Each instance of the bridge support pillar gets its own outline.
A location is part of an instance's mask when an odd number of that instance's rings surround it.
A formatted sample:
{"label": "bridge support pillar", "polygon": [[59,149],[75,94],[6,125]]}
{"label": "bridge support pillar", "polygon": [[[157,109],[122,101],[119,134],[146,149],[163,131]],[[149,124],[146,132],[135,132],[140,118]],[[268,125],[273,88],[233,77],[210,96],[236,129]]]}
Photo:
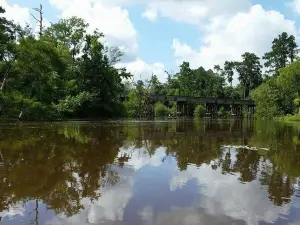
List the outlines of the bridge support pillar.
{"label": "bridge support pillar", "polygon": [[206,104],[206,110],[205,115],[206,117],[210,117],[211,119],[212,113],[212,109],[210,104]]}
{"label": "bridge support pillar", "polygon": [[243,106],[241,105],[231,105],[231,113],[233,118],[242,118],[243,116]]}
{"label": "bridge support pillar", "polygon": [[176,105],[177,106],[176,109],[177,116],[181,116],[182,110],[182,106],[181,102],[177,102]]}
{"label": "bridge support pillar", "polygon": [[231,117],[233,117],[233,119],[236,115],[236,109],[235,105],[231,105]]}
{"label": "bridge support pillar", "polygon": [[218,105],[217,104],[213,104],[209,103],[207,104],[206,105],[206,117],[214,118],[217,114],[218,109]]}
{"label": "bridge support pillar", "polygon": [[248,107],[248,117],[253,118],[254,118],[255,110],[255,106],[251,106],[253,105],[249,106]]}
{"label": "bridge support pillar", "polygon": [[188,104],[186,103],[184,103],[184,116],[188,116]]}
{"label": "bridge support pillar", "polygon": [[188,107],[188,103],[184,102],[177,102],[177,115],[180,116],[188,116],[189,109]]}

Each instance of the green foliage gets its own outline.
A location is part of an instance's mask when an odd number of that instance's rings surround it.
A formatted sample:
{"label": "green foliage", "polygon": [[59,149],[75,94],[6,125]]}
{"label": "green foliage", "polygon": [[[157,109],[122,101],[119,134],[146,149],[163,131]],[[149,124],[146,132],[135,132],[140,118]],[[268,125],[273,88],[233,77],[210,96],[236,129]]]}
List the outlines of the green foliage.
{"label": "green foliage", "polygon": [[295,106],[299,106],[300,104],[300,98],[295,98],[297,99],[293,99],[295,100],[293,101]]}
{"label": "green foliage", "polygon": [[218,110],[217,114],[219,119],[220,118],[226,118],[230,117],[230,113],[227,109],[227,112],[224,107],[222,107]]}
{"label": "green foliage", "polygon": [[283,115],[283,111],[282,110],[277,103],[280,100],[281,96],[281,91],[273,80],[271,80],[265,83],[264,83],[256,89],[251,93],[251,96],[254,100],[256,104],[256,113],[258,117],[267,117],[271,118],[277,116]]}
{"label": "green foliage", "polygon": [[296,110],[296,106],[293,101],[298,98],[299,92],[300,76],[298,71],[300,71],[300,61],[298,60],[281,69],[277,77],[272,78],[265,82],[259,87],[253,91],[251,95],[255,102],[258,116],[265,117],[284,116],[282,115],[293,114]]}
{"label": "green foliage", "polygon": [[[293,100],[299,98],[300,88],[300,69],[299,62],[295,61],[297,53],[297,45],[293,36],[283,33],[273,41],[272,50],[265,54],[266,66],[277,73],[278,78],[268,77],[263,82],[261,70],[260,58],[252,53],[243,53],[241,62],[226,61],[223,68],[217,65],[213,69],[191,68],[189,62],[183,62],[180,66],[180,70],[173,75],[169,74],[166,82],[162,83],[154,73],[148,81],[137,81],[135,85],[131,85],[128,80],[131,76],[125,69],[115,66],[121,59],[123,54],[118,47],[108,47],[104,41],[104,35],[99,31],[90,32],[90,26],[81,18],[73,17],[60,20],[44,30],[43,34],[38,39],[34,36],[31,28],[27,26],[23,28],[2,16],[5,10],[0,6],[0,90],[2,102],[0,102],[0,112],[3,118],[21,118],[33,120],[38,119],[87,118],[101,118],[122,116],[137,117],[148,115],[153,115],[153,105],[157,95],[173,95],[237,99],[249,98],[249,93],[253,91],[251,96],[257,103],[258,115],[269,116],[291,114],[299,110],[299,105],[294,105]],[[164,107],[160,104],[156,105],[160,116],[171,115],[176,115],[176,105],[171,103]],[[232,87],[235,71],[238,75],[239,83],[236,87]],[[120,97],[126,95],[126,102],[120,103]],[[225,85],[227,80],[230,85]]]}
{"label": "green foliage", "polygon": [[176,102],[172,102],[170,105],[172,106],[169,108],[169,115],[174,116],[178,115],[177,114],[177,106]]}
{"label": "green foliage", "polygon": [[9,93],[1,94],[1,100],[3,107],[2,115],[2,119],[18,118],[18,115],[19,117],[21,111],[23,111],[23,118],[26,120],[51,120],[60,118],[57,115],[55,107],[51,105],[44,104],[41,102],[33,98],[28,98],[20,93],[14,92],[13,93]]}
{"label": "green foliage", "polygon": [[241,99],[242,97],[242,93],[241,95],[242,90],[240,90],[240,86],[235,87],[235,88],[231,86],[225,86],[224,89],[224,98],[231,99]]}
{"label": "green foliage", "polygon": [[172,77],[169,76],[166,86],[170,88],[169,89],[168,94],[189,96],[202,97],[206,96],[209,97],[221,97],[223,94],[224,79],[220,74],[215,73],[211,70],[206,70],[202,67],[195,69],[191,69],[188,62],[183,62],[180,68],[180,72],[176,74]]}
{"label": "green foliage", "polygon": [[156,103],[154,107],[155,115],[157,117],[167,117],[170,113],[170,112],[169,108],[160,102]]}
{"label": "green foliage", "polygon": [[288,122],[300,122],[300,114],[297,114],[293,115],[289,114],[281,118],[285,121]]}
{"label": "green foliage", "polygon": [[66,96],[66,98],[59,101],[59,103],[55,106],[57,110],[60,115],[71,115],[79,111],[83,111],[82,107],[86,106],[90,103],[91,99],[91,96],[89,92],[82,92],[75,96]]}
{"label": "green foliage", "polygon": [[224,73],[228,81],[231,85],[232,86],[233,77],[234,73],[235,63],[233,62],[226,61],[224,65]]}
{"label": "green foliage", "polygon": [[262,66],[260,64],[260,58],[255,55],[256,54],[246,52],[246,53],[242,55],[243,62],[236,62],[236,69],[239,75],[239,79],[241,83],[241,84],[244,88],[244,98],[246,98],[249,96],[249,92],[254,89],[261,84],[262,80],[262,76],[261,71]]}
{"label": "green foliage", "polygon": [[72,125],[74,126],[64,126],[58,130],[58,134],[61,135],[62,135],[67,139],[75,139],[77,143],[83,144],[87,144],[91,139],[91,138],[83,134],[82,133],[80,130],[80,126]]}
{"label": "green foliage", "polygon": [[[18,118],[20,114],[24,119],[43,119],[79,117],[79,118],[120,116],[123,111],[118,98],[119,94],[123,92],[124,88],[123,81],[131,76],[123,68],[119,69],[111,65],[118,62],[123,54],[115,47],[108,48],[103,42],[103,35],[97,31],[91,34],[87,34],[88,25],[84,20],[74,17],[61,20],[57,23],[52,24],[38,40],[25,28],[21,29],[0,16],[0,47],[5,53],[0,59],[0,69],[1,89],[3,102],[0,106],[3,118]],[[17,31],[20,35],[18,42],[14,41]],[[1,7],[0,13],[4,12]]]}
{"label": "green foliage", "polygon": [[147,82],[148,84],[148,92],[152,95],[164,95],[166,94],[164,85],[161,83],[156,75],[153,75],[149,81]]}
{"label": "green foliage", "polygon": [[138,96],[134,90],[131,90],[128,94],[127,99],[123,104],[125,108],[126,112],[125,115],[129,117],[138,117],[139,111],[139,103]]}
{"label": "green foliage", "polygon": [[197,118],[201,118],[205,116],[205,114],[206,110],[204,106],[200,105],[199,105],[195,108],[194,113],[194,117]]}
{"label": "green foliage", "polygon": [[283,32],[283,33],[273,40],[272,49],[270,52],[265,53],[265,54],[263,58],[266,62],[265,61],[265,66],[269,69],[269,73],[278,75],[279,69],[285,67],[290,63],[294,62],[296,58],[297,52],[297,44],[294,36],[292,35],[289,36],[286,32]]}
{"label": "green foliage", "polygon": [[74,61],[76,56],[80,53],[80,49],[82,48],[84,43],[84,39],[88,25],[83,19],[75,17],[72,17],[68,19],[63,19],[54,24],[47,29],[45,31],[43,37],[44,39],[52,42],[56,44],[55,45],[60,47],[60,49],[68,49],[71,57]]}

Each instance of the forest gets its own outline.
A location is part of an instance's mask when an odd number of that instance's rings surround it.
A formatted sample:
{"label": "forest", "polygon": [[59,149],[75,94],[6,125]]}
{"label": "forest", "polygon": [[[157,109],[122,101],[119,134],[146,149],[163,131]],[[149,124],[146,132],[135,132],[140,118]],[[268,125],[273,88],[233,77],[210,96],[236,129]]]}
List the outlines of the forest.
{"label": "forest", "polygon": [[[147,100],[149,96],[160,95],[176,95],[238,99],[252,99],[256,103],[256,117],[279,117],[288,115],[290,119],[297,118],[300,111],[300,59],[298,59],[298,48],[295,37],[284,32],[275,37],[272,43],[272,48],[261,58],[253,53],[245,52],[241,57],[241,61],[227,61],[222,65],[217,65],[208,70],[202,67],[191,69],[189,62],[183,62],[180,66],[177,73],[169,74],[166,82],[162,83],[154,73],[150,80],[133,80],[132,74],[128,73],[125,68],[117,68],[116,64],[122,59],[123,53],[118,47],[113,47],[106,44],[104,35],[99,31],[89,32],[89,25],[83,19],[75,17],[60,20],[56,23],[51,23],[50,27],[44,27],[41,20],[39,31],[36,35],[30,26],[23,27],[5,18],[5,9],[0,6],[0,109],[1,119],[48,120],[123,117],[138,117],[142,111],[147,111],[149,106]],[[176,113],[176,105],[171,102],[167,105],[157,102],[154,107],[156,116],[164,116]],[[195,106],[195,115],[202,116],[203,106]],[[120,95],[127,96],[124,102],[120,101]],[[238,85],[233,85],[234,79],[238,79]]]}

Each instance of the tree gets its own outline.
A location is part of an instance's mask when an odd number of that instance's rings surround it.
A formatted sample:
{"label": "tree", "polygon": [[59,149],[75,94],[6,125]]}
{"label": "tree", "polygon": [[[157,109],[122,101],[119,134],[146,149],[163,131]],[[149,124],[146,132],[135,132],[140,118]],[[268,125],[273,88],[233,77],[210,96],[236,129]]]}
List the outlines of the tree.
{"label": "tree", "polygon": [[164,85],[161,83],[156,75],[152,75],[150,80],[148,81],[147,82],[148,90],[150,94],[155,96],[157,95],[161,95],[165,94]]}
{"label": "tree", "polygon": [[192,78],[194,78],[192,69],[190,68],[190,64],[187,62],[183,62],[180,66],[180,71],[177,77],[178,80],[180,84],[179,89],[179,95],[182,95],[193,96],[195,89],[193,88],[195,81],[196,80]]}
{"label": "tree", "polygon": [[180,85],[178,80],[177,77],[178,74],[172,74],[168,73],[168,77],[166,82],[165,85],[166,90],[168,95],[178,95],[179,93]]}
{"label": "tree", "polygon": [[225,88],[224,86],[224,97],[228,99],[239,99],[243,98],[241,96],[240,90],[239,92],[239,87],[226,86]]}
{"label": "tree", "polygon": [[248,98],[249,92],[261,84],[262,80],[261,68],[262,68],[261,64],[260,63],[260,58],[253,53],[249,53],[247,52],[242,55],[243,62],[236,62],[236,69],[239,75],[238,79],[239,79],[244,88],[244,98]]}
{"label": "tree", "polygon": [[269,70],[268,72],[272,74],[278,75],[279,70],[280,68],[284,68],[287,64],[294,62],[295,59],[298,51],[297,50],[297,44],[293,35],[289,35],[285,32],[284,32],[277,37],[279,38],[275,38],[272,43],[272,50],[269,52],[265,53],[264,57],[263,58],[265,61],[265,66],[270,69]]}
{"label": "tree", "polygon": [[216,72],[217,73],[220,75],[224,74],[223,73],[223,69],[219,66],[221,65],[216,65],[215,64],[214,69]]}
{"label": "tree", "polygon": [[[105,44],[105,37],[98,29],[91,33],[89,25],[83,19],[75,17],[62,19],[45,29],[43,28],[42,7],[34,9],[40,13],[40,37],[35,37],[28,26],[24,28],[6,19],[3,15],[4,9],[0,6],[0,111],[4,118],[11,118],[22,117],[26,119],[52,119],[76,117],[76,118],[121,116],[125,109],[132,115],[136,116],[153,111],[154,95],[183,95],[187,96],[240,99],[242,94],[247,99],[251,91],[256,89],[263,81],[265,85],[255,93],[264,92],[275,98],[268,102],[276,105],[275,109],[282,114],[293,112],[295,106],[292,102],[299,97],[300,89],[299,69],[296,62],[297,46],[294,36],[283,33],[273,41],[272,50],[265,54],[266,66],[275,71],[280,76],[278,80],[268,83],[271,77],[262,80],[260,60],[255,54],[246,52],[242,57],[242,62],[225,61],[223,68],[217,64],[213,70],[200,66],[193,69],[188,61],[181,64],[178,72],[168,76],[166,83],[160,82],[157,76],[153,75],[149,81],[138,81],[136,85],[130,85],[125,81],[132,76],[125,68],[118,68],[123,52],[116,46],[109,46]],[[232,87],[233,78],[236,72],[240,82],[236,87]],[[122,105],[120,96],[125,94],[129,96],[126,102]],[[277,91],[282,91],[289,97],[278,97]],[[170,102],[166,106],[174,109],[174,103]],[[255,94],[256,99],[262,100]],[[195,104],[190,108],[196,108]],[[231,85],[226,85],[227,81]]]}
{"label": "tree", "polygon": [[52,24],[49,28],[45,30],[44,37],[46,40],[53,41],[57,47],[63,50],[64,49],[68,49],[72,59],[74,61],[82,49],[83,47],[85,34],[86,34],[88,26],[89,26],[83,19],[75,17],[70,17],[72,18],[65,19],[61,19],[58,23]]}
{"label": "tree", "polygon": [[0,6],[0,60],[7,60],[7,54],[12,50],[13,46],[13,42],[15,39],[15,30],[16,26],[10,21],[3,17],[1,16],[5,13],[5,9]]}
{"label": "tree", "polygon": [[15,64],[13,74],[17,75],[8,80],[9,87],[7,88],[14,93],[18,92],[23,98],[20,102],[20,117],[22,117],[23,111],[24,109],[27,113],[26,117],[31,119],[37,116],[48,115],[42,113],[48,110],[48,114],[53,114],[54,109],[50,110],[52,103],[57,103],[58,101],[57,91],[60,81],[58,78],[58,74],[63,74],[65,69],[65,64],[61,59],[57,50],[53,44],[42,40],[36,40],[29,38],[27,39],[21,39],[20,43],[17,47],[18,55],[18,59]]}
{"label": "tree", "polygon": [[280,100],[280,96],[282,93],[280,89],[274,80],[269,80],[254,90],[251,94],[252,99],[254,99],[256,106],[256,113],[258,117],[265,118],[271,118],[276,116],[280,116],[284,114],[283,110],[280,107],[278,103]]}
{"label": "tree", "polygon": [[15,43],[17,35],[17,32],[20,32],[20,27],[16,26],[13,22],[8,20],[4,17],[1,16],[1,14],[5,14],[5,10],[0,6],[0,72],[2,74],[4,74],[1,81],[1,89],[0,91],[2,92],[8,76],[12,67],[12,65],[16,58],[16,43]]}
{"label": "tree", "polygon": [[269,117],[280,116],[293,113],[297,110],[297,106],[294,104],[294,100],[299,97],[300,89],[299,91],[300,77],[300,61],[298,60],[281,69],[277,77],[271,78],[253,91],[251,95],[254,100],[256,104],[256,110],[260,117]]}
{"label": "tree", "polygon": [[234,71],[233,71],[235,67],[235,62],[232,62],[226,61],[224,65],[224,74],[226,77],[231,86],[232,86]]}
{"label": "tree", "polygon": [[144,110],[145,103],[147,94],[144,83],[142,80],[138,80],[134,85],[134,88],[133,88],[129,91],[128,96],[125,102],[124,103],[126,114],[126,116],[133,117],[137,117],[141,116],[141,115]]}
{"label": "tree", "polygon": [[180,90],[176,94],[182,95],[200,97],[218,97],[218,96],[222,97],[223,95],[224,78],[220,74],[216,73],[211,70],[206,70],[202,67],[195,69],[191,69],[188,62],[183,62],[179,73],[175,75],[174,79],[169,78],[168,83],[172,82],[173,87],[175,87]]}
{"label": "tree", "polygon": [[[71,117],[110,116],[122,113],[122,108],[119,102],[119,95],[125,88],[123,81],[132,76],[123,68],[117,68],[113,65],[121,59],[122,53],[119,48],[106,46],[103,41],[103,35],[97,31],[91,34],[87,34],[88,25],[84,20],[75,17],[63,19],[39,33],[44,33],[38,39],[33,35],[31,30],[27,26],[24,29],[0,16],[0,76],[1,84],[0,109],[4,108],[2,116],[10,118],[22,117],[26,119],[45,119]],[[5,12],[1,7],[0,14]]]}
{"label": "tree", "polygon": [[83,49],[83,54],[80,60],[80,74],[77,80],[79,89],[90,93],[92,99],[90,103],[88,108],[84,109],[83,113],[85,114],[88,112],[97,116],[97,112],[103,112],[103,115],[111,115],[114,111],[114,106],[118,99],[118,93],[121,93],[123,89],[122,80],[123,78],[126,79],[132,76],[123,69],[118,69],[114,67],[110,64],[109,57],[107,56],[105,47],[100,40],[104,35],[96,30],[92,35],[88,34],[85,37],[85,41]]}

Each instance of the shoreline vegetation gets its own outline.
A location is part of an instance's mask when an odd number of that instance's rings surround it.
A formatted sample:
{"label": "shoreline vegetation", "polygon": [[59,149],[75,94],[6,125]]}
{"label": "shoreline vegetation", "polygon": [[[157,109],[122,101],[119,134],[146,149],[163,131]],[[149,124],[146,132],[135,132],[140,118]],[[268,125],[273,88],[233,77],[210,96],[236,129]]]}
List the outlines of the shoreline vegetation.
{"label": "shoreline vegetation", "polygon": [[296,114],[297,115],[288,115],[280,117],[276,117],[275,120],[283,122],[287,122],[291,123],[300,122],[300,115]]}
{"label": "shoreline vegetation", "polygon": [[[40,20],[38,35],[34,33],[32,28],[28,26],[24,27],[6,19],[3,15],[5,9],[0,6],[0,120],[24,120],[29,121],[52,120],[68,120],[120,118],[139,118],[149,114],[159,117],[177,117],[178,115],[175,102],[162,103],[157,101],[153,108],[152,101],[153,97],[157,95],[172,95],[237,99],[253,99],[256,105],[256,118],[273,118],[284,121],[300,121],[300,60],[298,56],[299,50],[294,36],[284,32],[275,37],[272,43],[272,47],[261,59],[255,53],[245,52],[238,61],[227,61],[222,65],[217,65],[210,69],[202,67],[192,69],[189,62],[183,62],[176,73],[169,73],[166,81],[162,83],[154,73],[149,80],[133,80],[133,75],[120,66],[124,53],[117,47],[108,45],[105,41],[105,36],[98,30],[90,32],[89,25],[83,19],[75,17],[63,19],[45,28]],[[205,116],[205,107],[198,105],[189,105],[188,116],[200,118]],[[231,116],[229,107],[220,107],[217,113],[218,118],[227,118]],[[123,102],[119,99],[121,95],[126,97]]]}

